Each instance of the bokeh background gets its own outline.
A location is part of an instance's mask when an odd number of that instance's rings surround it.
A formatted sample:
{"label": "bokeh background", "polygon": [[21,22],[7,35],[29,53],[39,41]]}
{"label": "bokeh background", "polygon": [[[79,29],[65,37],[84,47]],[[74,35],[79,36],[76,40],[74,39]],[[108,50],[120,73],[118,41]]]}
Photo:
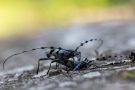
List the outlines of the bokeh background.
{"label": "bokeh background", "polygon": [[43,29],[46,30],[45,28],[57,26],[63,26],[76,24],[87,23],[99,22],[111,20],[134,20],[135,8],[134,4],[135,2],[134,0],[0,0],[0,38],[2,39],[14,37],[21,36],[21,35],[25,37],[28,36],[34,35],[38,33],[41,33]]}
{"label": "bokeh background", "polygon": [[[134,49],[135,41],[135,29],[134,31],[135,25],[134,21],[135,19],[135,0],[0,0],[0,62],[1,66],[4,59],[9,56],[15,53],[34,48],[44,46],[51,46],[62,47],[68,49],[73,49],[82,42],[91,38],[99,38],[104,39],[105,42],[100,52],[110,49],[115,51],[116,50],[125,50]],[[37,52],[28,53],[12,58],[12,60],[7,63],[6,67],[10,69],[14,68],[18,66],[23,66],[27,65],[32,64],[32,65],[37,64],[37,60],[45,55],[43,51],[35,51]],[[88,47],[81,49],[84,51],[83,55],[94,55],[93,51],[98,43],[92,43],[92,45],[88,45]]]}
{"label": "bokeh background", "polygon": [[[41,63],[40,72],[38,75],[35,75],[35,71],[37,68],[37,63],[40,58],[45,58],[47,50],[39,50],[22,54],[11,58],[9,60],[5,65],[5,70],[2,69],[2,65],[4,60],[11,55],[16,53],[35,48],[39,47],[48,46],[61,47],[67,49],[75,49],[80,43],[94,38],[103,39],[104,42],[101,48],[98,50],[100,54],[111,54],[115,53],[123,55],[122,51],[135,51],[135,0],[0,0],[0,90],[64,90],[89,90],[90,88],[93,90],[135,90],[135,69],[134,65],[126,65],[114,66],[114,69],[111,65],[104,68],[98,68],[94,70],[88,70],[80,72],[70,72],[68,75],[64,74],[46,78],[42,75],[45,75],[48,69],[51,60],[47,61]],[[82,53],[82,58],[86,57],[92,60],[91,57],[96,57],[94,51],[98,46],[100,42],[91,42],[78,50]],[[119,72],[128,70],[133,70],[133,72],[125,72],[119,76],[115,77]],[[56,74],[53,69],[51,69],[52,73]],[[115,61],[120,60],[115,58],[114,58]],[[103,63],[108,63],[107,60]],[[125,79],[121,78],[125,77]]]}

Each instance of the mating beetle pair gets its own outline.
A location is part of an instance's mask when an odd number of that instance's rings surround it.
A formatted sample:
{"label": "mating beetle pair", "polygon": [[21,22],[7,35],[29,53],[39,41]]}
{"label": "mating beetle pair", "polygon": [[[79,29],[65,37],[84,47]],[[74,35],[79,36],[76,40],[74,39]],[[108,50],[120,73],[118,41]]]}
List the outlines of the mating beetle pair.
{"label": "mating beetle pair", "polygon": [[69,50],[61,48],[51,47],[45,47],[37,48],[26,51],[25,51],[18,53],[12,55],[5,59],[3,63],[3,70],[5,65],[5,64],[7,60],[8,60],[12,57],[17,55],[22,54],[26,52],[34,51],[40,49],[50,49],[50,51],[46,54],[46,58],[42,58],[38,60],[38,64],[37,73],[37,75],[39,71],[40,61],[51,60],[52,60],[50,64],[49,68],[47,72],[47,74],[48,76],[51,66],[52,63],[56,63],[57,67],[56,65],[56,69],[58,66],[58,64],[64,65],[67,69],[67,71],[71,71],[69,70],[73,71],[80,70],[84,68],[90,67],[91,65],[91,61],[88,61],[86,57],[82,62],[81,57],[81,52],[78,51],[78,49],[86,44],[93,41],[97,41],[100,42],[100,43],[96,49],[95,48],[95,52],[97,55],[98,57],[98,49],[102,46],[103,42],[103,40],[101,39],[91,39],[82,43],[78,46],[74,49],[76,50]]}

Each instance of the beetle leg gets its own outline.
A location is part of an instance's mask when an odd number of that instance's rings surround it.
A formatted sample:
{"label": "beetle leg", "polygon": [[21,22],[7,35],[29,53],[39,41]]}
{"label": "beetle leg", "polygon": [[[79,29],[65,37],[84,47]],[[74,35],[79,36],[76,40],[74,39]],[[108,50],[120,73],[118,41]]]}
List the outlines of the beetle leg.
{"label": "beetle leg", "polygon": [[60,60],[54,60],[52,61],[51,62],[49,68],[47,72],[47,76],[48,75],[51,67],[51,64],[57,62],[62,61]]}
{"label": "beetle leg", "polygon": [[49,60],[51,59],[49,58],[42,58],[38,60],[38,65],[36,74],[37,72],[37,75],[39,71],[40,61]]}

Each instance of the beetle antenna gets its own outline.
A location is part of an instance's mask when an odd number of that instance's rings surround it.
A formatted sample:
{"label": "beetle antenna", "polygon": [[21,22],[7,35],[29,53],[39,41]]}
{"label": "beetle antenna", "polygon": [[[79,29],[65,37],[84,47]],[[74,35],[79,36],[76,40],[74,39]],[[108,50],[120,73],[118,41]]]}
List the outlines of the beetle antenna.
{"label": "beetle antenna", "polygon": [[88,42],[99,41],[100,43],[95,50],[96,55],[99,56],[99,54],[98,49],[102,46],[103,42],[103,40],[101,39],[91,39],[89,40],[87,42],[87,40],[79,45],[79,46],[76,47],[75,51],[78,51],[76,50],[81,49],[79,48],[84,46],[84,44],[90,43]]}
{"label": "beetle antenna", "polygon": [[5,68],[5,64],[8,60],[14,56],[22,54],[28,52],[37,50],[41,49],[45,49],[48,48],[53,49],[55,47],[39,47],[41,48],[36,48],[29,50],[18,53],[16,53],[6,58],[3,63],[3,70]]}

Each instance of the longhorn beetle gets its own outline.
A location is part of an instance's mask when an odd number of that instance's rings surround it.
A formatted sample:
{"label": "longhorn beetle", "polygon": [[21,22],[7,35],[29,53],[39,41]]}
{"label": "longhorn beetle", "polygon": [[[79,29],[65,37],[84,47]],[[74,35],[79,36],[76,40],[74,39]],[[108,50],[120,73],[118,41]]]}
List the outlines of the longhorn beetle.
{"label": "longhorn beetle", "polygon": [[[83,45],[93,41],[99,41],[100,43],[99,45],[95,50],[96,55],[98,56],[99,52],[98,54],[98,49],[102,46],[103,42],[103,40],[101,39],[91,39],[82,43],[73,50],[70,50],[64,49],[60,47],[59,48],[53,47],[44,47],[36,48],[29,50],[14,54],[6,58],[3,63],[3,70],[5,65],[5,64],[7,61],[8,60],[14,56],[22,54],[27,52],[34,51],[40,49],[50,49],[49,53],[46,54],[46,58],[42,58],[38,60],[38,65],[36,74],[37,72],[37,75],[39,71],[40,61],[48,60],[52,60],[50,64],[49,68],[47,72],[48,75],[51,67],[51,65],[52,63],[61,64],[65,66],[67,66],[65,67],[69,69],[67,70],[79,70],[87,67],[91,65],[91,63],[90,65],[91,61],[88,61],[86,57],[82,62],[81,59],[81,52],[78,51],[80,47],[85,46]],[[73,60],[70,60],[71,59]],[[56,67],[57,69],[57,66]]]}

